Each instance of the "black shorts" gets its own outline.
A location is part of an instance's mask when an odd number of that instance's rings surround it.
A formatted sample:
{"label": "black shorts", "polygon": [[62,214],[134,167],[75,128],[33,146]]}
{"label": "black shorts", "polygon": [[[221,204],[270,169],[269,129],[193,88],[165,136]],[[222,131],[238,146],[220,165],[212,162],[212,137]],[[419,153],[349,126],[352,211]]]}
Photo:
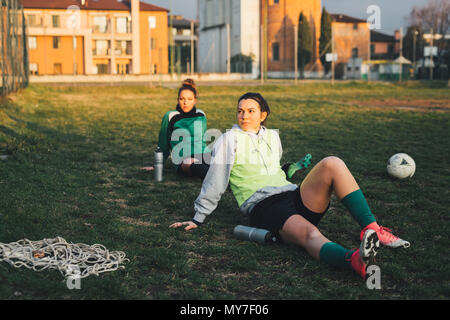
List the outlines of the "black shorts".
{"label": "black shorts", "polygon": [[328,209],[329,205],[323,213],[317,213],[310,210],[303,204],[300,193],[299,188],[292,191],[289,191],[274,195],[262,200],[257,204],[255,206],[250,213],[249,220],[249,224],[253,227],[265,229],[270,231],[277,235],[279,231],[283,228],[285,222],[293,215],[297,214],[302,216],[311,223],[316,226],[317,226],[320,220]]}
{"label": "black shorts", "polygon": [[[197,154],[191,155],[190,159],[194,159],[198,160],[197,165],[202,166],[206,169],[201,170],[203,171],[203,170],[207,171],[209,169],[209,165],[211,160],[211,152],[207,152],[209,153],[199,154]],[[190,177],[191,175],[186,174],[182,169],[181,164],[177,165],[176,166],[177,173],[181,175],[186,177]],[[205,177],[200,177],[203,178]]]}

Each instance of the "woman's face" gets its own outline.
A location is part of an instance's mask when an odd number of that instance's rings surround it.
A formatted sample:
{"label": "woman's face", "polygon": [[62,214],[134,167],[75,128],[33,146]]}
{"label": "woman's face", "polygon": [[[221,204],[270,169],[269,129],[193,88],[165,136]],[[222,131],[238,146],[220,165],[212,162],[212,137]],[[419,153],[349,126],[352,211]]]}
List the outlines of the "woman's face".
{"label": "woman's face", "polygon": [[178,99],[178,103],[180,107],[184,112],[188,112],[192,110],[192,109],[195,105],[197,101],[194,94],[191,90],[182,90],[180,94]]}
{"label": "woman's face", "polygon": [[245,100],[241,100],[237,109],[237,118],[239,127],[244,131],[252,132],[256,133],[260,130],[261,122],[265,120],[267,116],[267,112],[261,112],[260,106],[255,100],[251,99],[247,99]]}

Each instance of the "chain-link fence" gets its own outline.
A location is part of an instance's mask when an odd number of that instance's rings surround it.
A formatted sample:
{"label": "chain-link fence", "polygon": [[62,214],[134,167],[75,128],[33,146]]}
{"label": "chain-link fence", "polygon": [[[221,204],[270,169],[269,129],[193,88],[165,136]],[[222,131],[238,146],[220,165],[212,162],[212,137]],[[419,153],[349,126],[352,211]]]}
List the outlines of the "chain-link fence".
{"label": "chain-link fence", "polygon": [[18,0],[0,0],[1,5],[0,16],[0,53],[1,95],[5,96],[19,89],[27,86],[29,81],[29,63],[27,46],[26,27],[24,14],[22,6]]}

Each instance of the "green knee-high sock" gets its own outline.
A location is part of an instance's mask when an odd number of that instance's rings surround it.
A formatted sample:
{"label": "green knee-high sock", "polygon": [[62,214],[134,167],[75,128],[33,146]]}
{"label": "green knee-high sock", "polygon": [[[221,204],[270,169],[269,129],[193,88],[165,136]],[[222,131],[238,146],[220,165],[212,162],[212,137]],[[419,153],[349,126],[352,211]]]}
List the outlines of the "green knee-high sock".
{"label": "green knee-high sock", "polygon": [[350,259],[352,255],[356,250],[352,250],[346,249],[340,245],[332,242],[327,242],[321,247],[320,252],[320,260],[325,262],[330,265],[337,267],[344,268],[352,268]]}
{"label": "green knee-high sock", "polygon": [[375,222],[376,220],[373,215],[361,190],[359,189],[344,197],[341,201],[347,208],[350,212],[356,221],[360,224],[361,228],[365,227],[371,223]]}

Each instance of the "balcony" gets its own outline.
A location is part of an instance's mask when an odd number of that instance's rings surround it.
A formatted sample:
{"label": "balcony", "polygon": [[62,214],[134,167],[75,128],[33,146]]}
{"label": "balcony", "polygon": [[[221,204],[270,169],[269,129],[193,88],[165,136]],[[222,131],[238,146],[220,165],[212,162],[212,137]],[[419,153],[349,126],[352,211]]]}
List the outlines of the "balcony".
{"label": "balcony", "polygon": [[120,41],[116,41],[115,48],[115,55],[120,56],[132,55],[132,42],[130,41],[122,40],[118,40]]}
{"label": "balcony", "polygon": [[94,48],[92,52],[93,56],[109,56],[110,54],[110,49],[108,48]]}
{"label": "balcony", "polygon": [[[131,34],[132,32],[132,22],[124,18],[117,18],[114,27],[114,32],[117,34]],[[94,22],[93,26],[91,27],[92,33],[97,34],[107,34],[113,32],[113,30],[111,20],[107,20],[109,21]]]}
{"label": "balcony", "polygon": [[[96,57],[109,57],[111,54],[111,48],[94,48],[92,51],[93,56]],[[131,48],[127,48],[116,48],[114,51],[114,55],[117,56],[130,56],[132,55],[132,51]]]}
{"label": "balcony", "polygon": [[131,56],[132,54],[132,50],[130,49],[124,49],[118,48],[117,50],[116,48],[114,52],[116,56]]}
{"label": "balcony", "polygon": [[96,24],[98,25],[93,24],[95,25],[91,28],[93,34],[94,33],[99,33],[103,34],[110,33],[111,31],[111,24],[109,23],[105,24],[107,25]]}

